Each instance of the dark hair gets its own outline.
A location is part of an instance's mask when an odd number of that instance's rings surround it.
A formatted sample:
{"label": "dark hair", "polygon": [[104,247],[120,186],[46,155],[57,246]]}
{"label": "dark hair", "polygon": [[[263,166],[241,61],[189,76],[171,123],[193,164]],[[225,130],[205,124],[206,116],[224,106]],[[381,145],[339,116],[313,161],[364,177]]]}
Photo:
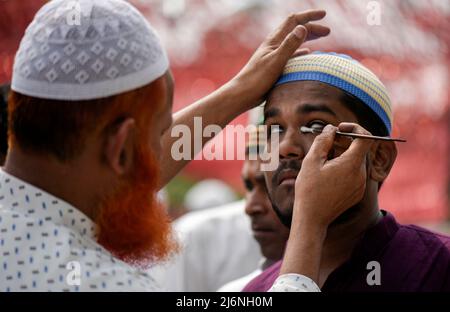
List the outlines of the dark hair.
{"label": "dark hair", "polygon": [[118,95],[99,99],[80,101],[50,100],[37,98],[24,95],[11,90],[8,105],[8,132],[10,145],[16,144],[25,151],[43,154],[49,154],[61,161],[67,161],[73,159],[81,153],[88,137],[98,131],[107,131],[122,119],[132,116],[136,118],[138,122],[152,113],[151,106],[139,99],[148,98],[149,87],[144,87]]}
{"label": "dark hair", "polygon": [[364,128],[374,135],[381,136],[388,136],[389,134],[387,129],[381,119],[376,113],[358,98],[348,93],[343,91],[340,99],[344,105],[356,115],[359,124]]}
{"label": "dark hair", "polygon": [[[347,108],[353,112],[356,116],[359,124],[360,125],[374,135],[381,136],[388,136],[389,134],[387,129],[381,119],[377,114],[364,103],[359,99],[352,95],[348,93],[343,91],[342,93],[341,100]],[[382,187],[383,181],[378,183],[378,190]]]}
{"label": "dark hair", "polygon": [[7,129],[8,125],[7,120],[8,119],[7,114],[7,102],[10,85],[6,84],[0,86],[0,162],[3,164],[4,159],[6,155],[8,147]]}

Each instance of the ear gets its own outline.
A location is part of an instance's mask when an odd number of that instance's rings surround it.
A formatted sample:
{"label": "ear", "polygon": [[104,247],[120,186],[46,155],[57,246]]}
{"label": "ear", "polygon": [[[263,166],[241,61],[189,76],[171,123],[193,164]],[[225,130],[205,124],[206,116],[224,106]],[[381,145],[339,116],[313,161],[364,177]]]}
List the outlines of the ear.
{"label": "ear", "polygon": [[370,170],[369,174],[371,179],[380,182],[384,181],[387,177],[395,161],[397,154],[397,150],[396,146],[394,142],[386,141],[380,141],[372,146],[371,151],[371,157]]}
{"label": "ear", "polygon": [[135,137],[135,121],[131,118],[127,118],[119,123],[108,135],[106,142],[105,153],[107,163],[117,175],[123,175],[130,171],[132,167],[134,152],[133,148]]}

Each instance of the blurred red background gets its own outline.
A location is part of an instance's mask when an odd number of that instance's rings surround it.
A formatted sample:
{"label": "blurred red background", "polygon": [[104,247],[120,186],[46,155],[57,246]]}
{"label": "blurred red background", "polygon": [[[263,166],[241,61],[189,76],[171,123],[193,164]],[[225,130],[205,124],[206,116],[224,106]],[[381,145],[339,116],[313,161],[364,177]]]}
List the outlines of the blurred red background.
{"label": "blurred red background", "polygon": [[[134,0],[134,4],[145,14],[158,31],[169,52],[176,84],[175,111],[213,91],[235,75],[246,62],[263,37],[285,16],[291,12],[311,8],[325,8],[328,13],[324,23],[331,27],[332,33],[328,38],[307,45],[313,49],[346,53],[359,60],[375,72],[386,85],[394,102],[395,120],[394,134],[407,138],[409,143],[398,145],[399,153],[392,172],[381,191],[381,207],[391,211],[403,222],[435,222],[449,218],[449,154],[450,112],[448,83],[449,79],[450,45],[450,5],[448,1],[301,1],[251,0],[247,1],[167,0]],[[26,27],[39,7],[47,1],[40,0],[2,0],[0,4],[0,83],[10,82],[14,55]],[[241,161],[203,161],[192,162],[180,175],[193,181],[211,177],[222,179],[230,184],[239,192],[243,190],[240,179]],[[369,16],[379,8],[379,25],[370,25]],[[232,123],[247,124],[247,115],[242,115]]]}

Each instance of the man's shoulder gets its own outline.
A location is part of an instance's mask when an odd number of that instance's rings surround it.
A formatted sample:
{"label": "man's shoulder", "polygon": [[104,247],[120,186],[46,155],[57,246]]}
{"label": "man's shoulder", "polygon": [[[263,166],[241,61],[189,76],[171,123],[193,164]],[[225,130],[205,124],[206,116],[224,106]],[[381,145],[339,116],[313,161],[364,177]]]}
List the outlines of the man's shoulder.
{"label": "man's shoulder", "polygon": [[382,265],[386,273],[385,278],[387,279],[386,283],[396,289],[402,289],[410,291],[439,291],[444,290],[448,291],[450,284],[450,268],[449,270],[450,258],[449,237],[445,235],[436,233],[432,231],[416,225],[399,225],[398,230],[393,238],[383,250],[383,261]]}
{"label": "man's shoulder", "polygon": [[5,291],[137,291],[159,290],[157,284],[149,274],[130,266],[114,257],[94,240],[71,229],[48,221],[31,217],[24,214],[6,209],[3,206],[0,210],[0,229],[2,233],[0,244],[0,252],[2,256],[0,275],[0,290]]}
{"label": "man's shoulder", "polygon": [[440,233],[435,232],[417,225],[400,225],[398,235],[400,235],[403,240],[413,241],[416,245],[420,244],[423,248],[435,250],[439,248],[447,249],[447,252],[450,252],[450,236]]}

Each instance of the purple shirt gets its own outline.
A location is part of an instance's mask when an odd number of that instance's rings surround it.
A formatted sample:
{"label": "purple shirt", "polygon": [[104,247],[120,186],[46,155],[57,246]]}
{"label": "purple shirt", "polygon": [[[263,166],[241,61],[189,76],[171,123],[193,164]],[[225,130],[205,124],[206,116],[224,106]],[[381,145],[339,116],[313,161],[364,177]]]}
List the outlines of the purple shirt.
{"label": "purple shirt", "polygon": [[[408,291],[414,292],[421,291],[450,291],[450,237],[434,233],[414,225],[402,225],[398,224],[392,214],[382,211],[385,215],[379,223],[367,230],[363,238],[355,247],[350,258],[329,275],[321,290],[325,292],[331,292]],[[278,261],[246,285],[243,291],[248,292],[261,292],[269,290],[279,274],[282,261]],[[373,268],[367,269],[367,264],[371,261],[379,261],[381,271],[381,285],[368,285],[366,278]]]}

